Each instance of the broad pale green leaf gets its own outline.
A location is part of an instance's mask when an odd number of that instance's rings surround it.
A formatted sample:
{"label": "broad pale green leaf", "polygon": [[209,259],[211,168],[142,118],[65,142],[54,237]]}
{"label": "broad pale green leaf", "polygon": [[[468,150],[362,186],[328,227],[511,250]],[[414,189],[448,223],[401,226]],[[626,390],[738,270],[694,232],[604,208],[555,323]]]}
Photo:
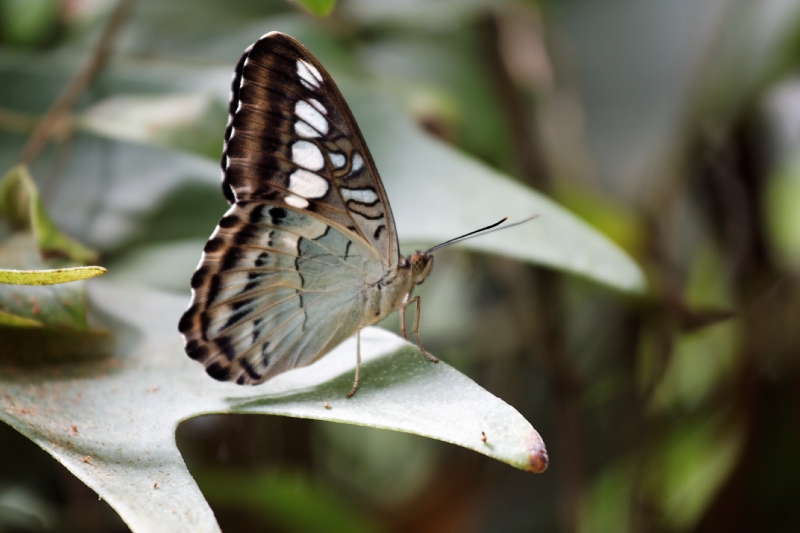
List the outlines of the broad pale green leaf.
{"label": "broad pale green leaf", "polygon": [[444,363],[431,364],[416,349],[393,334],[374,327],[362,331],[362,382],[355,397],[344,399],[352,383],[356,339],[350,339],[315,364],[280,375],[259,387],[243,387],[210,379],[201,366],[185,356],[176,325],[188,299],[141,289],[123,289],[109,284],[93,283],[90,295],[116,333],[115,349],[105,360],[29,368],[12,365],[0,368],[0,418],[40,445],[114,507],[134,532],[219,532],[212,513],[186,467],[175,445],[174,432],[179,421],[206,413],[233,413],[273,414],[349,423],[418,434],[463,446],[522,469],[539,472],[546,467],[546,452],[539,434],[517,411]]}
{"label": "broad pale green leaf", "polygon": [[58,284],[87,279],[101,275],[107,272],[105,268],[97,266],[88,266],[86,267],[77,267],[57,269],[41,270],[16,270],[0,269],[0,283],[26,285],[49,285]]}
{"label": "broad pale green leaf", "polygon": [[79,124],[88,131],[115,139],[133,142],[157,144],[197,153],[213,159],[219,158],[222,147],[220,132],[224,127],[227,117],[225,106],[212,95],[205,93],[181,93],[156,96],[118,96],[101,101],[91,107],[80,117]]}
{"label": "broad pale green leaf", "polygon": [[466,241],[463,246],[476,250],[504,255],[565,270],[626,291],[642,292],[646,284],[642,271],[634,261],[610,240],[546,197],[431,137],[415,126],[394,100],[382,92],[344,81],[342,89],[358,120],[386,185],[401,239],[408,242],[435,244],[484,226],[507,216],[511,222],[538,215],[535,220],[517,227]]}

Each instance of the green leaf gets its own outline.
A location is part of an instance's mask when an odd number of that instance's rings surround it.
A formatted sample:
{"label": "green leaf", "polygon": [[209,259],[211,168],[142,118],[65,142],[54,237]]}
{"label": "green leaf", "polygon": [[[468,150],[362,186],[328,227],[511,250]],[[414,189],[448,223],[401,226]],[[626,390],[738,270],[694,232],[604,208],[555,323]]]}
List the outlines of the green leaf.
{"label": "green leaf", "polygon": [[[0,214],[9,226],[16,231],[0,245],[0,284],[13,284],[0,287],[0,311],[3,315],[0,325],[26,328],[43,326],[82,331],[87,329],[83,285],[79,280],[99,274],[106,270],[101,267],[85,267],[48,270],[44,258],[82,262],[96,259],[96,254],[58,231],[45,211],[38,194],[36,187],[25,166],[15,166],[0,181]],[[54,283],[65,284],[54,287],[46,286]]]}
{"label": "green leaf", "polygon": [[579,533],[601,533],[605,532],[626,533],[632,530],[630,522],[633,499],[633,481],[635,472],[629,461],[623,461],[619,464],[613,465],[596,477],[581,505]]}
{"label": "green leaf", "polygon": [[0,283],[26,285],[47,285],[58,284],[87,279],[107,273],[105,268],[97,266],[88,266],[86,267],[78,267],[44,270],[18,270],[0,269]]}
{"label": "green leaf", "polygon": [[415,125],[390,96],[366,85],[340,79],[340,85],[357,118],[383,178],[396,220],[400,238],[407,242],[434,244],[479,228],[507,216],[511,222],[538,215],[536,219],[523,225],[465,241],[461,246],[480,251],[499,254],[548,266],[586,277],[624,291],[643,292],[646,285],[643,273],[636,263],[609,239],[548,198],[428,135]]}
{"label": "green leaf", "polygon": [[336,0],[294,0],[310,13],[319,17],[326,17],[331,13],[336,4]]}
{"label": "green leaf", "polygon": [[537,472],[546,468],[546,453],[540,436],[518,412],[445,363],[433,364],[422,357],[416,347],[377,327],[362,330],[362,380],[357,394],[349,400],[344,397],[352,385],[356,339],[350,339],[315,364],[283,374],[256,388],[212,381],[200,365],[186,357],[176,325],[187,303],[185,298],[140,289],[129,290],[93,281],[89,295],[114,331],[116,342],[105,360],[28,368],[0,366],[0,418],[41,446],[115,508],[134,532],[219,532],[212,512],[187,469],[175,444],[174,431],[180,421],[206,413],[273,414],[340,422],[412,433],[463,446],[521,469]]}
{"label": "green leaf", "polygon": [[221,154],[221,135],[227,119],[227,111],[224,105],[208,93],[176,93],[157,96],[115,96],[93,105],[79,119],[78,124],[88,131],[111,138],[125,141],[155,144],[196,153],[212,159],[218,159]]}
{"label": "green leaf", "polygon": [[692,420],[683,420],[679,426],[657,441],[654,452],[649,456],[642,487],[652,498],[669,530],[678,531],[690,530],[701,517],[717,492],[739,461],[745,444],[746,430],[744,421],[726,419],[717,414],[710,418],[706,417]]}
{"label": "green leaf", "polygon": [[0,214],[15,228],[19,230],[31,230],[35,237],[40,251],[43,257],[71,260],[80,263],[94,262],[97,258],[97,254],[60,232],[55,226],[47,214],[41,201],[36,187],[26,166],[18,165],[9,170],[0,181]]}
{"label": "green leaf", "polygon": [[[56,285],[28,285],[6,284],[0,285],[0,311],[25,319],[35,321],[49,328],[60,328],[79,331],[84,331],[87,327],[85,308],[84,288],[82,280]],[[43,270],[47,265],[42,260],[34,237],[29,233],[20,232],[5,240],[0,247],[0,266],[18,271]],[[8,320],[5,325],[13,325]],[[25,325],[17,320],[17,325]]]}
{"label": "green leaf", "polygon": [[373,533],[379,530],[361,517],[357,510],[350,507],[335,493],[317,486],[298,473],[291,473],[274,471],[241,473],[203,470],[194,475],[209,501],[215,504],[247,510],[264,519],[265,524],[278,524],[281,530],[296,533]]}
{"label": "green leaf", "polygon": [[771,245],[772,253],[782,266],[795,271],[800,270],[800,152],[793,153],[771,173],[766,184],[766,192],[764,196],[764,210],[766,221],[767,236]]}
{"label": "green leaf", "polygon": [[20,44],[38,44],[50,38],[55,31],[58,23],[60,8],[59,0],[1,0],[0,5],[0,36],[5,41]]}
{"label": "green leaf", "polygon": [[[650,407],[659,410],[680,406],[683,411],[694,411],[706,399],[717,393],[736,378],[741,356],[742,322],[736,318],[678,334],[673,337],[673,349],[660,380],[653,391]],[[705,243],[699,245],[689,273],[685,297],[686,303],[696,309],[708,308],[729,309],[734,308],[733,290],[723,258],[713,245]]]}
{"label": "green leaf", "polygon": [[0,311],[0,326],[20,327],[27,328],[39,328],[43,327],[43,323],[37,320],[20,316],[2,311]]}

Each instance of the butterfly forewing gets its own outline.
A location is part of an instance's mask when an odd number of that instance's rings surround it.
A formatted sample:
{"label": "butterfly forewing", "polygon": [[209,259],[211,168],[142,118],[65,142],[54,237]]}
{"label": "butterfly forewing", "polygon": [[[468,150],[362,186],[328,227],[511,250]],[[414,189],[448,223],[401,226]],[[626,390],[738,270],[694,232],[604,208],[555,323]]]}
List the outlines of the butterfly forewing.
{"label": "butterfly forewing", "polygon": [[223,155],[224,187],[229,201],[265,200],[305,211],[341,229],[354,232],[375,249],[381,262],[387,269],[396,266],[399,257],[394,221],[381,181],[351,112],[328,73],[306,49],[291,37],[278,33],[269,33],[245,52],[236,70],[233,81],[230,120],[226,133],[226,147]]}

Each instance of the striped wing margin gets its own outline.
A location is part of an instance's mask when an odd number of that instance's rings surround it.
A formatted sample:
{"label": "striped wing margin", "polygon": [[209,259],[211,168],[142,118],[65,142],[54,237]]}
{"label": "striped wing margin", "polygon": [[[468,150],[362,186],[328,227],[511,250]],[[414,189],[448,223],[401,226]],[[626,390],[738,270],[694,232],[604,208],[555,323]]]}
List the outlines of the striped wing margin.
{"label": "striped wing margin", "polygon": [[243,384],[258,384],[289,369],[310,364],[357,331],[365,305],[363,291],[365,278],[374,276],[364,269],[381,265],[374,251],[365,243],[300,211],[258,201],[239,201],[230,208],[205,246],[199,268],[192,277],[193,301],[178,325],[184,337],[188,356],[204,364],[209,375],[215,379]]}
{"label": "striped wing margin", "polygon": [[258,200],[302,210],[342,231],[355,233],[375,249],[385,270],[396,266],[400,257],[394,221],[385,192],[371,156],[350,110],[332,79],[322,65],[296,40],[282,33],[273,32],[264,36],[245,51],[236,68],[233,78],[229,121],[225,136],[225,147],[222,160],[224,194],[230,203],[249,200]]}

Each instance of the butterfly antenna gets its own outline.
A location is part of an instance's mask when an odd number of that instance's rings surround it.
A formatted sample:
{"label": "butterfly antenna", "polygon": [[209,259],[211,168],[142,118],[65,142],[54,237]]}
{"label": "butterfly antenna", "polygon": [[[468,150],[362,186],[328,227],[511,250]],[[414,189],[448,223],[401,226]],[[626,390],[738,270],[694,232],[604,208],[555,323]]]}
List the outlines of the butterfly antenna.
{"label": "butterfly antenna", "polygon": [[449,240],[439,244],[430,249],[425,253],[430,253],[451,244],[462,241],[475,236],[478,234],[486,234],[503,229],[507,229],[527,222],[537,217],[538,217],[538,214],[516,222],[507,225],[502,228],[496,228],[505,222],[509,217],[505,217],[496,223],[490,225]]}

